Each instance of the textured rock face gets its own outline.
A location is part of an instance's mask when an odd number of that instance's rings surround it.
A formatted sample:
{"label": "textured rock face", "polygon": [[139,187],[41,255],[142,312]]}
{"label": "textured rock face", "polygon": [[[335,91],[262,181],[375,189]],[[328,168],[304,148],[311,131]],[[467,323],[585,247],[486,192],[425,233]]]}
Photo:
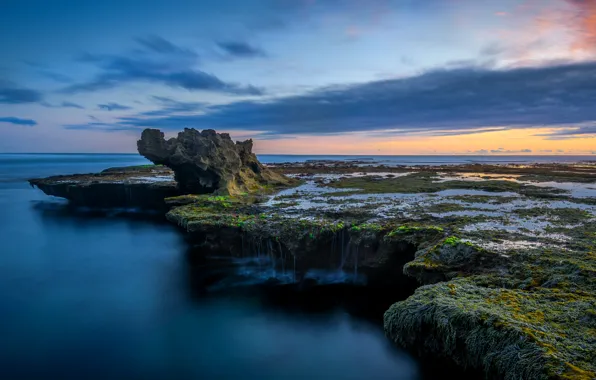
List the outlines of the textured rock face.
{"label": "textured rock face", "polygon": [[261,187],[269,185],[283,185],[289,183],[289,179],[281,175],[272,172],[261,165],[252,151],[252,140],[234,143],[227,133],[217,133],[213,130],[184,129],[177,137],[165,140],[163,133],[156,129],[147,129],[142,132],[141,138],[137,143],[139,153],[154,163],[170,167],[174,172],[181,191],[191,193],[210,193],[215,192],[227,194],[231,193],[257,190]]}
{"label": "textured rock face", "polygon": [[180,195],[178,187],[174,180],[172,171],[164,167],[156,167],[152,166],[138,167],[112,168],[96,174],[81,174],[34,179],[29,180],[30,185],[38,188],[48,195],[64,198],[74,205],[92,208],[108,209],[113,208],[136,208],[158,210],[167,210],[164,198]]}

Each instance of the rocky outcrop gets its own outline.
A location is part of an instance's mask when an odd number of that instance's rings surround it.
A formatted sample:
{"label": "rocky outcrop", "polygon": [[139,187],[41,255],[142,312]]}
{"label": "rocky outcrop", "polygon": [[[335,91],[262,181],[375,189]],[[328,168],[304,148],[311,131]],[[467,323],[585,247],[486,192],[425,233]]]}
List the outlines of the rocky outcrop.
{"label": "rocky outcrop", "polygon": [[506,256],[483,249],[451,236],[430,249],[417,251],[416,259],[404,265],[404,273],[415,278],[423,285],[409,298],[391,306],[384,316],[384,329],[390,339],[422,356],[449,358],[462,367],[483,370],[487,378],[518,379],[573,379],[586,380],[596,378],[596,334],[595,261],[591,252],[556,250],[545,250],[539,254],[516,252]]}
{"label": "rocky outcrop", "polygon": [[166,205],[163,199],[181,194],[173,177],[173,172],[168,168],[151,165],[134,167],[114,168],[105,170],[100,173],[59,176],[29,180],[30,185],[38,188],[48,195],[64,198],[76,206],[95,208],[137,208],[159,210],[166,210]]}
{"label": "rocky outcrop", "polygon": [[253,144],[252,140],[234,143],[228,133],[217,133],[213,130],[209,129],[201,131],[185,128],[177,137],[166,140],[162,131],[155,129],[147,129],[142,132],[141,138],[137,143],[139,153],[156,164],[164,165],[171,168],[182,192],[198,194],[208,193],[229,194],[234,194],[259,191],[273,186],[288,185],[293,181],[262,166],[252,151]]}

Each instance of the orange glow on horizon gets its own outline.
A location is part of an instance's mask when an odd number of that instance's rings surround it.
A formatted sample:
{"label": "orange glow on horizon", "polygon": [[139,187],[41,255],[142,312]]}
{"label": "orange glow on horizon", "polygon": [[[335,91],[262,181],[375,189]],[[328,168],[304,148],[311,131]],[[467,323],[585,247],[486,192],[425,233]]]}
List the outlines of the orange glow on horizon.
{"label": "orange glow on horizon", "polygon": [[[260,154],[278,154],[365,155],[397,155],[464,154],[483,154],[480,150],[486,150],[488,154],[519,154],[542,155],[565,154],[569,155],[578,154],[591,154],[596,151],[596,139],[591,138],[556,140],[548,140],[543,136],[536,135],[552,132],[553,128],[542,128],[538,129],[521,129],[452,136],[416,136],[372,137],[362,133],[338,135],[306,136],[295,136],[291,138],[271,140],[260,140],[255,136],[255,153]],[[497,153],[489,152],[501,148],[501,152]],[[528,149],[532,152],[521,152]]]}

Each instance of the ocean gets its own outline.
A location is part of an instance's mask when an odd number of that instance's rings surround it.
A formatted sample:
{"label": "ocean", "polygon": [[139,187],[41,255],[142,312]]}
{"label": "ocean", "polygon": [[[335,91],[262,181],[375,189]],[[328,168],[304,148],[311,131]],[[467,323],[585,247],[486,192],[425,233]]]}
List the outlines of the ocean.
{"label": "ocean", "polygon": [[564,163],[590,161],[596,161],[596,155],[576,155],[572,156],[554,155],[547,156],[539,155],[398,155],[394,156],[354,155],[280,155],[264,154],[258,156],[262,163],[300,162],[322,160],[361,161],[372,164],[381,164],[389,166],[406,165],[447,165],[485,163],[488,164],[520,164],[543,163]]}
{"label": "ocean", "polygon": [[50,198],[27,184],[27,178],[61,174],[94,172],[110,167],[143,164],[146,160],[136,155],[0,155],[0,372],[3,379],[112,379],[340,379],[419,379],[423,376],[419,364],[408,354],[392,346],[379,325],[349,312],[340,305],[327,308],[325,299],[318,305],[285,299],[281,302],[258,288],[235,289],[231,280],[229,290],[208,291],[201,286],[202,267],[195,262],[180,230],[159,218],[111,215],[71,211],[62,200]]}

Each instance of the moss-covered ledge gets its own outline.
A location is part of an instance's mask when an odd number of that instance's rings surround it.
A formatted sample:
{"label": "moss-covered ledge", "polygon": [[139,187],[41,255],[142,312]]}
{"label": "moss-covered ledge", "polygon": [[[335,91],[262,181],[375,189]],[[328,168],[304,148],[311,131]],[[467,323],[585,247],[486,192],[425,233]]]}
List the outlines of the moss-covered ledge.
{"label": "moss-covered ledge", "polygon": [[[516,254],[503,260],[502,256],[459,242],[451,247],[470,257],[478,265],[454,272],[454,266],[447,263],[445,253],[453,240],[448,240],[420,254],[413,262],[406,264],[404,272],[421,280],[437,280],[427,273],[451,273],[452,280],[419,287],[407,300],[396,303],[384,314],[385,331],[392,340],[423,355],[432,355],[450,358],[462,366],[484,370],[488,377],[511,379],[571,379],[586,380],[596,378],[596,260],[593,251],[581,252],[548,251]],[[486,260],[477,262],[481,256]]]}
{"label": "moss-covered ledge", "polygon": [[395,304],[385,313],[385,331],[391,339],[424,355],[434,354],[450,358],[463,367],[483,368],[488,377],[510,379],[594,379],[596,354],[596,302],[593,294],[585,292],[568,292],[543,288],[532,291],[513,289],[490,288],[479,286],[469,279],[459,278],[446,283],[440,283],[421,287],[407,300]]}
{"label": "moss-covered ledge", "polygon": [[[167,219],[186,230],[190,239],[197,245],[213,251],[240,256],[268,255],[282,266],[294,266],[300,271],[314,268],[356,270],[359,266],[368,267],[379,267],[384,265],[394,253],[406,250],[412,253],[401,264],[414,259],[414,252],[432,245],[443,239],[446,233],[441,227],[421,225],[405,225],[392,222],[378,223],[362,222],[352,219],[335,219],[323,216],[311,217],[289,217],[275,207],[266,207],[250,194],[238,197],[205,195],[174,197],[167,200],[168,204],[177,205],[166,214]],[[403,276],[400,265],[398,276]]]}

